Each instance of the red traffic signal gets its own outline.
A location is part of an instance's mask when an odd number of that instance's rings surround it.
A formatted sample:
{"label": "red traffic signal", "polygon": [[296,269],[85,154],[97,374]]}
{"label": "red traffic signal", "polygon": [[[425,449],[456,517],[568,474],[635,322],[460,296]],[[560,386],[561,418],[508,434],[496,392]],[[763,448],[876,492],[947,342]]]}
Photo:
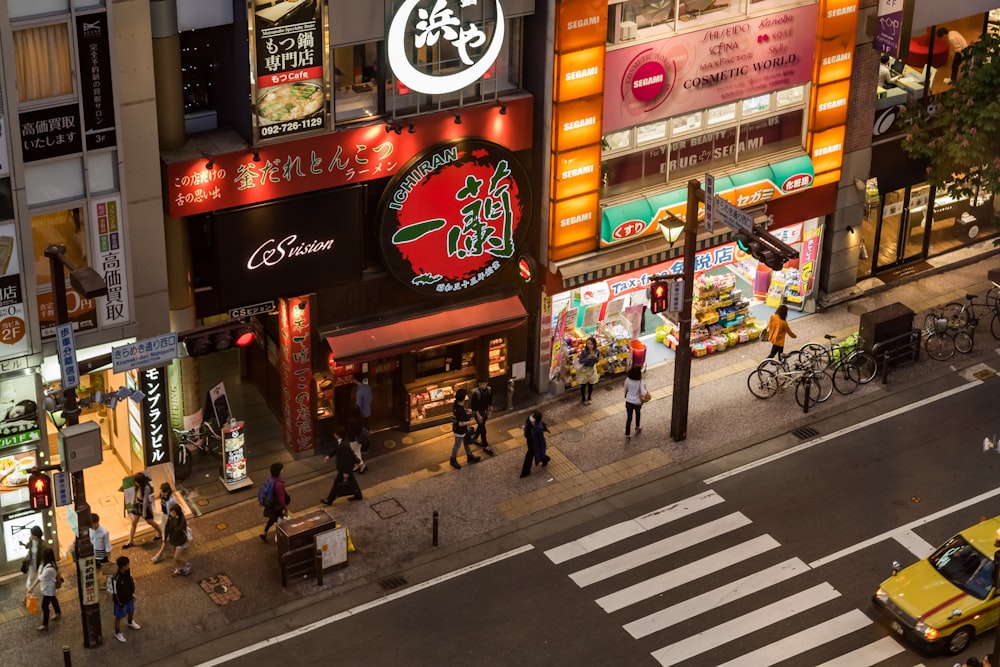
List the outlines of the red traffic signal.
{"label": "red traffic signal", "polygon": [[50,476],[43,472],[33,472],[29,478],[29,497],[32,510],[43,510],[50,509],[52,505],[52,489]]}
{"label": "red traffic signal", "polygon": [[652,280],[650,291],[650,311],[655,314],[668,311],[669,280],[657,277]]}
{"label": "red traffic signal", "polygon": [[196,357],[227,350],[233,347],[245,347],[251,344],[257,339],[252,324],[243,320],[229,320],[218,324],[204,326],[178,333],[178,339],[185,345],[189,356]]}

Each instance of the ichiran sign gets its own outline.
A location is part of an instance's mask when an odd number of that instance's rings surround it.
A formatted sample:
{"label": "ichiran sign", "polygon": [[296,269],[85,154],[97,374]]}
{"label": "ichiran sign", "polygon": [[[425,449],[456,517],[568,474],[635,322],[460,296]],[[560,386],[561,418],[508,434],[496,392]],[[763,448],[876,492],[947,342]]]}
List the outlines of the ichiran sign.
{"label": "ichiran sign", "polygon": [[[503,8],[500,0],[495,0],[495,19],[492,40],[487,44],[487,32],[472,22],[465,23],[456,15],[453,5],[459,8],[479,5],[479,0],[405,0],[391,20],[386,41],[389,65],[393,73],[403,85],[414,91],[426,94],[445,94],[461,90],[482,78],[494,64],[503,47],[505,28]],[[437,45],[440,40],[449,43],[457,50],[460,63],[457,70],[445,75],[428,74],[415,67],[409,58],[415,51]],[[491,0],[480,0],[487,4]]]}
{"label": "ichiran sign", "polygon": [[442,294],[471,291],[487,282],[515,259],[530,218],[531,204],[530,188],[526,172],[514,155],[499,145],[480,140],[458,140],[433,147],[407,164],[390,184],[383,195],[380,240],[386,267],[402,282],[423,294]]}

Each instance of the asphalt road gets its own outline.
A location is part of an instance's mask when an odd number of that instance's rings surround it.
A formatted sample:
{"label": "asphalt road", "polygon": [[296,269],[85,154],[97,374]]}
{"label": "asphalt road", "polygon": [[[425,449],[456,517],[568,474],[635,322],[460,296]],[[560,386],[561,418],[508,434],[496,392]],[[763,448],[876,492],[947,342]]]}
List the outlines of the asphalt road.
{"label": "asphalt road", "polygon": [[[484,549],[481,565],[436,575],[377,600],[347,608],[333,600],[230,640],[224,652],[288,631],[281,641],[212,664],[353,665],[516,665],[591,664],[715,666],[732,665],[950,667],[956,658],[921,656],[898,642],[868,616],[868,599],[895,559],[906,566],[963,527],[1000,512],[1000,456],[981,452],[982,437],[1000,428],[993,418],[1000,379],[982,381],[954,375],[899,393],[893,413],[863,408],[838,430],[818,434],[796,448],[777,448],[771,458],[746,459],[745,469],[714,462],[691,475],[608,498]],[[993,635],[977,639],[965,656],[986,654],[993,645]]]}

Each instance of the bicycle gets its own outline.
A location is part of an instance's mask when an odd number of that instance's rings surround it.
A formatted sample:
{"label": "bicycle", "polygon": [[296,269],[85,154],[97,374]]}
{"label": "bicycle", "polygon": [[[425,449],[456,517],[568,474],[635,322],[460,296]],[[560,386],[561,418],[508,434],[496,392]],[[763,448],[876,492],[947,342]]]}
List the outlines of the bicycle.
{"label": "bicycle", "polygon": [[200,452],[197,457],[213,456],[221,461],[222,447],[221,435],[217,432],[209,422],[203,422],[200,426],[187,430],[173,429],[175,444],[175,454],[174,463],[175,477],[179,480],[187,479],[191,471],[196,451]]}
{"label": "bicycle", "polygon": [[817,343],[808,343],[799,351],[803,358],[809,361],[815,370],[822,370],[829,373],[838,392],[845,395],[853,392],[859,384],[866,384],[872,381],[877,373],[877,360],[872,354],[863,349],[863,340],[855,333],[836,346],[832,343],[836,336],[828,334],[824,336],[827,342],[825,346]]}
{"label": "bicycle", "polygon": [[769,399],[781,392],[788,384],[794,384],[796,401],[803,409],[809,404],[822,402],[828,399],[832,393],[833,385],[831,378],[825,373],[815,371],[808,361],[803,361],[799,351],[781,355],[778,360],[765,358],[750,374],[747,381],[750,392],[756,397],[762,399]]}
{"label": "bicycle", "polygon": [[[950,303],[946,308],[959,307],[956,317],[958,321],[967,331],[970,339],[974,339],[975,330],[978,326],[979,320],[984,318],[991,312],[993,316],[990,325],[991,333],[995,339],[1000,340],[1000,302],[998,298],[1000,294],[1000,288],[993,287],[985,295],[985,302],[979,303],[974,302],[975,295],[965,294],[966,304]],[[987,308],[988,312],[981,316],[976,314],[976,308]],[[956,345],[960,352],[966,353],[971,350],[971,343],[968,350],[963,350],[959,345],[959,341],[956,337]]]}

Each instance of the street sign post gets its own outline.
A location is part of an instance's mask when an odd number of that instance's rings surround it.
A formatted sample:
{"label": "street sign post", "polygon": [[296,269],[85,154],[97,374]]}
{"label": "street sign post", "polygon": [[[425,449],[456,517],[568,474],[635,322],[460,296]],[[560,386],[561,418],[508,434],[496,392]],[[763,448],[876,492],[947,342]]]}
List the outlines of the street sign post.
{"label": "street sign post", "polygon": [[739,232],[739,231],[750,232],[753,228],[753,218],[732,204],[718,196],[713,196],[713,203],[715,212],[721,221],[733,230]]}
{"label": "street sign post", "polygon": [[158,337],[145,339],[129,344],[112,348],[112,354],[113,372],[120,373],[129,370],[136,370],[151,367],[164,365],[178,356],[178,334],[173,332]]}
{"label": "street sign post", "polygon": [[684,293],[684,279],[680,278],[669,282],[668,301],[668,311],[678,313],[683,309]]}
{"label": "street sign post", "polygon": [[79,388],[79,369],[76,356],[75,343],[71,322],[56,326],[57,352],[61,372],[62,390]]}
{"label": "street sign post", "polygon": [[58,507],[67,506],[71,504],[72,500],[72,496],[70,486],[70,475],[66,472],[58,471],[53,473],[52,478],[52,482],[55,504]]}
{"label": "street sign post", "polygon": [[714,203],[715,196],[714,191],[715,182],[713,174],[705,173],[705,195],[704,199],[705,203],[705,228],[708,233],[714,233],[715,210]]}

